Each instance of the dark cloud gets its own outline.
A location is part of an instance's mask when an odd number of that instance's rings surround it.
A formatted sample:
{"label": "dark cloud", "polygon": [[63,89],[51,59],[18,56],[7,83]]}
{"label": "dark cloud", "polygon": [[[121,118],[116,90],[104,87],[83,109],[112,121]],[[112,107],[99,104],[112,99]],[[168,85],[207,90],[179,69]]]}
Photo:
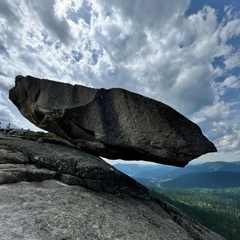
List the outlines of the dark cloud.
{"label": "dark cloud", "polygon": [[14,6],[10,4],[10,1],[5,0],[1,0],[0,3],[0,16],[4,17],[8,22],[9,25],[14,25],[18,22],[18,18],[16,14],[16,9],[14,9]]}
{"label": "dark cloud", "polygon": [[65,18],[63,18],[59,19],[55,14],[54,9],[55,0],[37,0],[35,1],[28,1],[28,3],[34,10],[37,14],[40,20],[46,29],[47,29],[53,34],[63,43],[66,45],[70,44],[73,39],[70,32],[70,28]]}
{"label": "dark cloud", "polygon": [[[7,99],[8,90],[14,83],[14,77],[19,74],[51,79],[74,84],[82,84],[99,88],[121,87],[161,101],[173,107],[203,127],[210,137],[217,141],[219,149],[235,149],[240,146],[236,143],[239,138],[239,71],[237,67],[239,63],[240,50],[237,44],[240,34],[240,17],[229,10],[224,17],[218,18],[218,13],[216,9],[206,6],[197,10],[192,14],[185,15],[190,3],[194,5],[194,1],[186,0],[103,0],[99,1],[91,0],[76,1],[72,0],[64,1],[58,0],[24,0],[20,1],[0,0],[0,116],[4,116],[11,121],[20,122],[18,126],[29,126],[28,122],[22,117]],[[225,131],[222,125],[213,124],[213,122],[226,122],[233,131]],[[4,97],[1,101],[1,93]]]}
{"label": "dark cloud", "polygon": [[0,54],[2,54],[6,56],[7,57],[9,57],[9,54],[4,44],[3,43],[2,45],[0,41]]}

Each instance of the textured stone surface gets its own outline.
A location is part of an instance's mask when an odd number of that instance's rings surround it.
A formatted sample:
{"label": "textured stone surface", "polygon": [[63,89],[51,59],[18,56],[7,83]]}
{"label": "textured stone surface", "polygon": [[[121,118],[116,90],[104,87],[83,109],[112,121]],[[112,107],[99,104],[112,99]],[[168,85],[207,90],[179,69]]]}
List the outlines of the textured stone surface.
{"label": "textured stone surface", "polygon": [[[153,201],[136,199],[126,196],[117,196],[100,192],[94,192],[78,186],[68,186],[55,180],[48,180],[41,183],[34,182],[30,183],[25,182],[0,185],[0,200],[1,204],[0,225],[0,232],[1,240],[94,240],[111,240],[123,239],[126,240],[171,240],[175,239],[180,240],[223,240],[223,238],[183,215],[176,209],[173,210],[169,205],[165,205],[163,210],[160,204]],[[177,222],[173,220],[177,218]]]}
{"label": "textured stone surface", "polygon": [[[75,148],[68,146],[61,142],[55,143],[43,142],[28,140],[12,135],[4,135],[0,133],[0,154],[0,164],[0,183],[11,183],[21,181],[42,181],[48,179],[57,179],[71,185],[80,185],[93,190],[107,192],[114,194],[129,194],[129,195],[141,198],[148,198],[148,190],[143,186],[128,176],[122,173],[110,165],[100,158],[94,156]],[[39,140],[36,133],[35,135],[35,140]]]}
{"label": "textured stone surface", "polygon": [[73,85],[47,80],[43,80],[27,76],[28,77],[17,76],[14,88],[10,90],[9,97],[12,102],[16,105],[24,116],[37,126],[41,128],[54,133],[67,140],[79,148],[87,151],[95,155],[106,157],[112,159],[130,159],[139,160],[139,159],[177,166],[183,166],[193,159],[198,157],[203,154],[216,151],[215,147],[202,133],[199,127],[170,107],[162,103],[122,89],[94,89],[78,85]]}
{"label": "textured stone surface", "polygon": [[105,240],[110,239],[139,240],[143,239],[160,240],[184,239],[209,240],[223,240],[223,238],[198,223],[167,203],[160,200],[150,198],[147,189],[129,177],[123,174],[99,158],[67,145],[60,140],[50,141],[46,138],[43,142],[43,135],[36,133],[28,133],[28,135],[19,135],[17,130],[17,135],[5,135],[0,133],[0,200],[1,204],[0,225],[0,232],[1,240],[85,240],[100,239]]}
{"label": "textured stone surface", "polygon": [[35,166],[34,165],[20,164],[0,164],[0,184],[7,183],[14,183],[22,181],[43,181],[49,179],[54,179],[56,172],[45,169],[39,169]]}

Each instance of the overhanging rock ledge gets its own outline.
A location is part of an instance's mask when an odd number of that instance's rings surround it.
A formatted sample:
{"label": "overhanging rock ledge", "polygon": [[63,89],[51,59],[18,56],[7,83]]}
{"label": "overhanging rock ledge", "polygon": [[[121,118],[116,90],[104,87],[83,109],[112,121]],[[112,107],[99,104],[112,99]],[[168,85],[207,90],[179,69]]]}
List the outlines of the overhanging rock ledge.
{"label": "overhanging rock ledge", "polygon": [[209,152],[213,152],[217,151],[213,143],[208,140],[202,133],[201,129],[195,124],[169,106],[160,102],[126,90],[118,88],[108,89],[98,89],[58,82],[50,80],[35,78],[31,76],[17,76],[15,86],[10,90],[9,95],[10,100],[16,105],[24,117],[25,117],[38,127],[58,135],[67,140],[77,147],[94,155],[105,157],[111,159],[138,160],[143,160],[170,165],[180,166],[184,166],[191,160]]}

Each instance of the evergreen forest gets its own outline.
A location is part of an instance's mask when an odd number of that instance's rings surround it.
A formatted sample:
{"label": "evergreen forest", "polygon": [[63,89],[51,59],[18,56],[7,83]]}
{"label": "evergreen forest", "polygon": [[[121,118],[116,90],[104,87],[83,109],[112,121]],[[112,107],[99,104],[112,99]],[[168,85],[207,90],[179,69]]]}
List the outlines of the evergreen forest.
{"label": "evergreen forest", "polygon": [[239,240],[240,238],[240,187],[238,188],[214,189],[205,188],[185,189],[170,189],[156,188],[151,190],[151,193],[154,197],[159,198],[177,207],[184,212],[189,215],[203,225],[225,237],[226,239],[231,240]]}

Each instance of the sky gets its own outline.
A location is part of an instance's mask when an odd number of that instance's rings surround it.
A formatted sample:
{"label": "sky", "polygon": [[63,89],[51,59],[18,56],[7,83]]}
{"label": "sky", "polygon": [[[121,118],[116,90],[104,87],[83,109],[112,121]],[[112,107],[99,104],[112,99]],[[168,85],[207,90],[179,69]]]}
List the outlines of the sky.
{"label": "sky", "polygon": [[200,126],[203,132],[217,147],[218,153],[207,154],[195,161],[233,161],[240,160],[240,42],[240,0],[227,0],[170,0],[37,0],[0,0],[0,120],[4,128],[10,121],[14,128],[29,128],[33,130],[39,130],[20,114],[18,110],[8,98],[8,92],[14,85],[16,75],[26,75],[97,88],[105,88],[120,87],[166,103]]}

